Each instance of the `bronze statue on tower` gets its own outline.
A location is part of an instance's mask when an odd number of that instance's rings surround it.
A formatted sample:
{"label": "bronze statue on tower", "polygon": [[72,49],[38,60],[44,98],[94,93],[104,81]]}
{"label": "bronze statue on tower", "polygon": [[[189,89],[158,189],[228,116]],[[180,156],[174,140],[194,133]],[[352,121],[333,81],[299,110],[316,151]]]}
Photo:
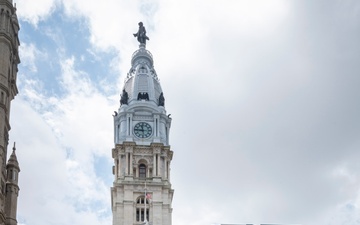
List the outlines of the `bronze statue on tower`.
{"label": "bronze statue on tower", "polygon": [[145,27],[144,27],[142,22],[140,22],[138,23],[139,27],[138,32],[133,34],[135,38],[136,36],[137,38],[137,39],[140,43],[141,44],[145,44],[146,46],[146,40],[149,40],[149,37],[146,36],[146,31]]}

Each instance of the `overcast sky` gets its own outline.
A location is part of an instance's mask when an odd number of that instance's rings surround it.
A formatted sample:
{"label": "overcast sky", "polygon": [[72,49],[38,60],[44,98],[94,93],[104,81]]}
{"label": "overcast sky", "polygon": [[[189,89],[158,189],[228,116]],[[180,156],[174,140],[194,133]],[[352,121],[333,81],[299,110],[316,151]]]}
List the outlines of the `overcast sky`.
{"label": "overcast sky", "polygon": [[360,2],[356,0],[274,0],[270,1],[214,0],[38,0],[15,0],[21,29],[19,36],[21,41],[18,80],[19,93],[12,103],[11,116],[10,150],[15,140],[20,168],[20,194],[18,202],[18,225],[111,225],[110,189],[112,185],[113,111],[119,109],[119,97],[130,63],[132,53],[138,49],[138,43],[131,33],[136,33],[140,21],[144,22],[150,40],[146,47],[153,54],[155,67],[164,92],[167,113],[173,114],[170,141],[174,156],[171,166],[171,180],[175,193],[173,201],[173,225],[209,225],[219,223],[281,223],[315,225],[360,225]]}

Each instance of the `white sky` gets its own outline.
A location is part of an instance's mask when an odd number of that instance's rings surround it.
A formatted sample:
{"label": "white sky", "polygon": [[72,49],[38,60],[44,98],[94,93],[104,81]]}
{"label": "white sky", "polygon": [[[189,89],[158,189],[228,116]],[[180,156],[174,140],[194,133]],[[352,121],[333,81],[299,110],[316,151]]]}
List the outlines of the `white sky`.
{"label": "white sky", "polygon": [[173,225],[208,225],[218,223],[283,223],[317,225],[360,224],[360,41],[360,2],[353,0],[252,1],[238,0],[130,0],[36,0],[15,0],[20,24],[20,58],[18,80],[19,94],[12,103],[10,143],[16,141],[17,154],[21,169],[18,214],[19,225],[44,225],[111,224],[110,196],[113,137],[112,113],[119,107],[119,97],[125,76],[130,67],[131,54],[139,47],[132,33],[136,32],[138,21],[143,21],[150,39],[146,47],[154,56],[155,66],[166,100],[166,109],[173,117],[170,141],[174,156],[171,167],[171,180],[175,193],[173,203]]}

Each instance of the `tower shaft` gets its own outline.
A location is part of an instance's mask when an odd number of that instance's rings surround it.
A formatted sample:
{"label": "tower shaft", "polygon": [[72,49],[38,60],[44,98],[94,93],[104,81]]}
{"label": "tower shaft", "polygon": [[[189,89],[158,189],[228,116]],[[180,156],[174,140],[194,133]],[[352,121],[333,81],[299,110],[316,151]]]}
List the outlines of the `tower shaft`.
{"label": "tower shaft", "polygon": [[8,224],[7,222],[6,208],[10,206],[13,207],[8,201],[7,194],[7,181],[6,160],[9,135],[9,130],[11,129],[9,121],[10,117],[10,104],[18,92],[16,81],[17,77],[18,65],[20,63],[18,51],[19,41],[18,36],[19,26],[15,8],[12,4],[12,0],[0,0],[0,224]]}
{"label": "tower shaft", "polygon": [[114,176],[114,181],[111,192],[113,219],[113,225],[136,225],[148,223],[154,225],[172,225],[172,202],[174,191],[171,186],[170,179],[170,166],[173,154],[169,144],[169,134],[171,122],[171,118],[166,114],[165,105],[165,99],[157,75],[153,66],[153,58],[150,52],[145,49],[145,44],[141,43],[139,49],[133,53],[131,63],[131,67],[128,74],[121,94],[120,107],[114,116],[114,138],[115,146],[112,150],[112,156],[114,160],[113,172]]}
{"label": "tower shaft", "polygon": [[18,179],[20,170],[19,166],[15,152],[16,148],[15,147],[15,142],[14,144],[13,151],[10,157],[6,166],[7,173],[6,192],[5,212],[6,216],[6,225],[17,225],[16,214],[17,216],[17,201],[19,192]]}

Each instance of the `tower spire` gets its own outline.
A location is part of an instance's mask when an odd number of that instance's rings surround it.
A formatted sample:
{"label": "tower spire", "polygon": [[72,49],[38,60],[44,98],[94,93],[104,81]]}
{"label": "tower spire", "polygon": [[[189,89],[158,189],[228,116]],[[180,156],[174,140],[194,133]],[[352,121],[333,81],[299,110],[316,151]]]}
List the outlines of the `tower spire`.
{"label": "tower spire", "polygon": [[6,192],[6,202],[5,206],[6,220],[6,225],[16,225],[17,223],[16,217],[17,211],[17,202],[19,190],[18,181],[18,175],[20,171],[19,163],[18,162],[15,151],[16,151],[15,142],[14,143],[13,150],[11,155],[6,166],[7,171]]}
{"label": "tower spire", "polygon": [[[111,190],[113,218],[113,225],[143,224],[166,225],[172,225],[172,200],[174,191],[171,187],[169,171],[173,153],[170,149],[169,140],[169,132],[172,119],[166,115],[164,93],[162,89],[156,72],[154,68],[154,63],[152,54],[145,47],[147,38],[145,28],[142,23],[139,23],[139,31],[134,35],[140,43],[139,49],[134,52],[131,59],[131,66],[123,87],[121,91],[120,107],[113,117],[114,121],[114,138],[115,146],[112,150],[112,156],[114,160],[114,182]],[[154,196],[152,202],[146,202],[150,195]],[[145,190],[142,188],[145,184]]]}

